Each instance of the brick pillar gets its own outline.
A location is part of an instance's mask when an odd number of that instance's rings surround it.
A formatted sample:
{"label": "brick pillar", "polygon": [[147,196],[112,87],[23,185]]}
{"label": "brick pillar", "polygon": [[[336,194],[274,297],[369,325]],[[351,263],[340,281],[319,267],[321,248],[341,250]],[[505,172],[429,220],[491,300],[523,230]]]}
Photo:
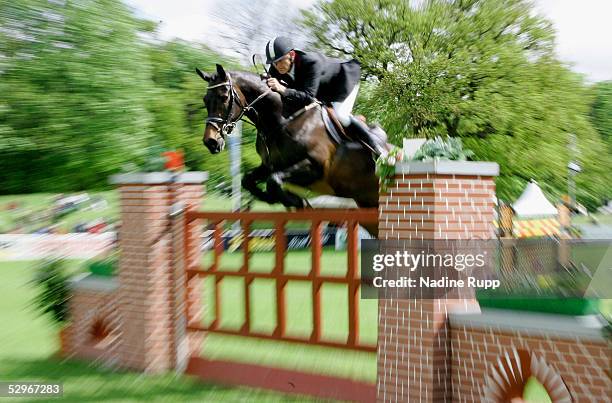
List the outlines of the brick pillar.
{"label": "brick pillar", "polygon": [[[491,239],[495,237],[495,229],[493,223],[495,207],[495,189],[494,178],[499,172],[498,164],[485,162],[469,162],[437,161],[401,164],[397,166],[393,184],[385,193],[381,193],[379,204],[379,238],[400,240],[473,239]],[[377,401],[401,401],[442,402],[452,400],[451,363],[452,359],[447,312],[452,307],[469,307],[473,301],[463,300],[388,299],[379,301],[379,315]]]}
{"label": "brick pillar", "polygon": [[187,202],[191,208],[197,208],[202,194],[202,184],[206,177],[206,173],[192,172],[175,175],[164,172],[157,173],[116,175],[111,178],[111,182],[119,186],[121,201],[121,228],[119,234],[120,257],[118,278],[119,284],[119,308],[122,321],[122,339],[120,355],[120,366],[151,373],[184,368],[187,352],[185,348],[184,303],[185,287],[182,245],[180,237],[173,238],[173,234],[181,235],[181,225],[184,221],[170,216],[171,210],[176,202]]}

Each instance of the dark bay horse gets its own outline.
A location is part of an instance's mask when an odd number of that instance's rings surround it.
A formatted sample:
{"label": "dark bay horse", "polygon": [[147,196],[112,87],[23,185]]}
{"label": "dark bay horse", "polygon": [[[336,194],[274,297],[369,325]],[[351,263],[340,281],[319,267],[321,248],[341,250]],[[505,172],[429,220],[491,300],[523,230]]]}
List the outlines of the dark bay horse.
{"label": "dark bay horse", "polygon": [[270,203],[281,203],[287,207],[303,208],[307,205],[301,197],[284,189],[286,183],[307,188],[318,193],[354,199],[359,207],[373,208],[378,206],[378,178],[375,173],[375,163],[368,149],[356,142],[336,143],[328,137],[319,104],[312,104],[287,118],[283,117],[283,105],[279,94],[271,91],[257,74],[245,72],[227,72],[218,64],[216,72],[211,74],[195,69],[201,78],[209,83],[204,101],[208,114],[203,140],[204,145],[215,155],[224,149],[226,136],[233,128],[235,123],[245,115],[256,125],[257,131],[256,149],[262,160],[261,165],[245,175],[242,180],[243,187],[260,200]]}

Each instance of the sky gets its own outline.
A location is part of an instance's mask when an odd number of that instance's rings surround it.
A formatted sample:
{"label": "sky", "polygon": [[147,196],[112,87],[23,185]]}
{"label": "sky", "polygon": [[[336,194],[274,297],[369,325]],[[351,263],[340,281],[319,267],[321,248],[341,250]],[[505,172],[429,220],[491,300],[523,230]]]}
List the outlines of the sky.
{"label": "sky", "polygon": [[[569,64],[573,70],[584,74],[590,82],[612,79],[612,24],[609,19],[612,14],[612,0],[535,0],[536,10],[553,22],[557,35],[556,51],[560,59]],[[181,38],[187,40],[206,42],[219,27],[219,22],[209,16],[218,0],[125,0],[142,16],[160,22],[160,36],[164,39]],[[314,0],[286,0],[288,7],[302,8],[311,6]]]}
{"label": "sky", "polygon": [[610,20],[612,13],[612,0],[536,0],[536,7],[542,14],[552,21],[556,32],[557,45],[556,50],[561,60],[571,63],[574,70],[586,75],[590,81],[612,80],[612,28],[612,24]]}

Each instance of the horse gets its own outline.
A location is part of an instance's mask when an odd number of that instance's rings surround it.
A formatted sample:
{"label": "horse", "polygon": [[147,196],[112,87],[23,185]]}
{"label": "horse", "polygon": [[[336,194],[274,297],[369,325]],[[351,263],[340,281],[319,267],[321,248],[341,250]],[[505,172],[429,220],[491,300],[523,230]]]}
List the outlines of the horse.
{"label": "horse", "polygon": [[[281,202],[286,208],[306,208],[308,203],[294,192],[288,190],[296,187],[305,188],[318,193],[353,199],[360,208],[378,208],[379,181],[375,171],[375,163],[370,150],[356,142],[337,142],[332,140],[328,134],[321,112],[320,104],[314,103],[299,110],[287,117],[283,110],[283,103],[279,94],[270,90],[260,76],[254,73],[239,71],[226,72],[222,65],[216,64],[216,73],[206,73],[196,68],[197,73],[208,85],[203,101],[208,113],[202,141],[212,154],[220,153],[225,147],[226,137],[234,129],[236,122],[246,116],[257,128],[256,149],[262,161],[261,165],[244,175],[241,185],[256,198],[271,204]],[[379,130],[380,138],[389,149],[384,131]],[[367,228],[374,236],[378,233],[377,228]],[[261,188],[260,184],[265,184],[265,189]]]}

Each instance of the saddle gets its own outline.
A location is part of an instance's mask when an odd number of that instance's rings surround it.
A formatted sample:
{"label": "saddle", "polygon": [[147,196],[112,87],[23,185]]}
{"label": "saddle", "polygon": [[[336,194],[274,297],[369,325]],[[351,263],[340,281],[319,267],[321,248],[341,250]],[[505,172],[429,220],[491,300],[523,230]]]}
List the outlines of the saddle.
{"label": "saddle", "polygon": [[322,118],[323,120],[328,134],[333,141],[338,144],[348,141],[353,141],[354,139],[349,136],[344,129],[344,128],[337,118],[332,107],[327,106],[323,106],[321,109]]}
{"label": "saddle", "polygon": [[[358,136],[350,130],[347,132],[337,118],[333,108],[329,106],[322,106],[321,113],[328,135],[335,143],[339,144],[349,142],[356,142],[361,143],[364,141],[358,138]],[[372,141],[385,145],[387,140],[387,136],[384,130],[380,126],[367,124],[364,117],[360,115],[357,119],[362,120],[370,129],[370,133],[372,137]]]}
{"label": "saddle", "polygon": [[[327,133],[331,140],[337,144],[356,142],[362,144],[364,140],[359,138],[358,134],[352,133],[352,131],[347,132],[337,118],[333,108],[329,106],[323,105],[319,102],[314,102],[302,108],[287,118],[287,122],[291,121],[302,114],[311,109],[321,106],[321,115]],[[365,117],[361,116],[356,117],[370,128],[371,141],[382,144],[384,148],[386,144],[387,136],[384,130],[378,125],[370,125],[365,122]],[[372,148],[372,146],[367,147]]]}

